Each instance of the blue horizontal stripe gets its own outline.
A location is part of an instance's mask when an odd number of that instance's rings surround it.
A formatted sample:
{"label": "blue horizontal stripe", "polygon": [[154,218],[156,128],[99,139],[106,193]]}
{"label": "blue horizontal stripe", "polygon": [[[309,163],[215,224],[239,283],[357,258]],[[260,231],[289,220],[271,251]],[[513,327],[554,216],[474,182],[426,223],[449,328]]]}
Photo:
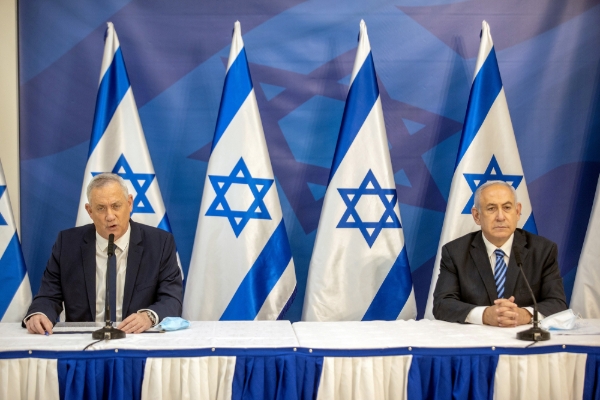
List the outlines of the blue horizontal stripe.
{"label": "blue horizontal stripe", "polygon": [[220,319],[221,320],[254,320],[260,309],[275,285],[278,281],[288,265],[292,256],[283,218],[268,241],[255,262],[246,275]]}
{"label": "blue horizontal stripe", "polygon": [[351,85],[347,98],[344,110],[342,121],[332,165],[329,177],[330,182],[361,128],[379,96],[377,81],[374,65],[371,52],[369,53],[358,73]]}
{"label": "blue horizontal stripe", "polygon": [[228,71],[225,79],[221,101],[211,151],[212,152],[225,131],[250,93],[253,88],[246,56],[245,49],[243,47],[236,59],[231,66]]}
{"label": "blue horizontal stripe", "polygon": [[[444,348],[426,347],[417,347],[413,346],[409,347],[385,348],[361,349],[319,349],[297,348],[297,352],[302,353],[308,353],[314,356],[333,357],[365,357],[407,355],[436,356],[491,355],[527,355],[548,354],[562,352],[585,354],[600,354],[600,347],[590,346],[586,346],[566,345],[563,349],[563,345],[552,345],[554,346],[524,347],[467,347]],[[531,343],[524,341],[523,346]]]}
{"label": "blue horizontal stripe", "polygon": [[397,258],[362,319],[363,321],[382,320],[396,320],[402,310],[408,299],[412,290],[412,279],[405,245]]}
{"label": "blue horizontal stripe", "polygon": [[115,53],[111,64],[102,78],[98,91],[91,138],[88,156],[90,156],[102,137],[114,114],[130,86],[130,82],[127,73],[120,46]]}
{"label": "blue horizontal stripe", "polygon": [[[93,359],[120,358],[144,358],[149,357],[162,358],[216,356],[256,355],[260,356],[271,355],[283,355],[291,353],[308,354],[318,357],[328,356],[333,357],[354,357],[400,355],[444,355],[448,356],[457,355],[489,355],[493,354],[522,355],[547,354],[561,352],[584,354],[595,354],[600,355],[600,347],[594,346],[558,345],[525,348],[497,347],[493,350],[489,347],[449,348],[411,347],[360,349],[310,349],[305,347],[289,348],[235,348],[227,347],[205,348],[146,350],[138,350],[120,349],[116,354],[114,350],[74,351],[25,350],[0,352],[0,359],[32,358],[55,359]],[[163,334],[168,338],[170,332]],[[524,347],[530,343],[523,343]]]}
{"label": "blue horizontal stripe", "polygon": [[0,289],[0,320],[3,317],[26,274],[26,269],[22,251],[16,232],[6,248],[0,259],[0,279],[2,291]]}
{"label": "blue horizontal stripe", "polygon": [[490,109],[502,88],[502,83],[496,57],[495,49],[493,47],[478,73],[474,81],[471,89],[462,133],[455,168],[457,167],[476,135],[479,131]]}

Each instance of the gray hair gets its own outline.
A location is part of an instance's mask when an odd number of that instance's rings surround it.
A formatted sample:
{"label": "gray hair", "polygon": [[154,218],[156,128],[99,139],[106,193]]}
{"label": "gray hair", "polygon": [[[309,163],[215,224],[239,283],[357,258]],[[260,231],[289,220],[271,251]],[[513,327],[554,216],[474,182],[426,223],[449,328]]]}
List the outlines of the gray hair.
{"label": "gray hair", "polygon": [[512,192],[514,197],[515,205],[518,203],[517,198],[517,193],[515,189],[512,184],[505,181],[495,180],[491,181],[488,181],[479,186],[476,190],[474,196],[474,201],[473,208],[477,210],[477,211],[481,211],[480,201],[481,193],[484,189],[490,186],[495,185],[502,185],[510,188]]}
{"label": "gray hair", "polygon": [[88,203],[90,200],[90,195],[92,190],[98,188],[104,187],[112,183],[116,183],[120,185],[123,191],[124,196],[128,197],[129,194],[127,186],[124,181],[119,175],[111,173],[102,173],[95,176],[90,182],[87,187],[86,192]]}

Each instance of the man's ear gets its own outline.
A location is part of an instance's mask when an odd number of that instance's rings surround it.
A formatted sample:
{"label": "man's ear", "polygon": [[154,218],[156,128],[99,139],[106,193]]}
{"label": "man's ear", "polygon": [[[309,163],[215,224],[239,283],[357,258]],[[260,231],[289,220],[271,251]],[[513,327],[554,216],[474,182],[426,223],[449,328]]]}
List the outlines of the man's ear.
{"label": "man's ear", "polygon": [[521,216],[521,213],[522,207],[521,203],[517,203],[516,208],[517,213],[518,217],[517,221],[518,220],[519,220]]}
{"label": "man's ear", "polygon": [[471,213],[475,222],[477,225],[481,225],[480,221],[480,217],[479,212],[477,209],[478,208],[473,207],[471,210]]}
{"label": "man's ear", "polygon": [[92,208],[89,203],[86,203],[85,206],[85,208],[89,216],[91,217],[92,213]]}

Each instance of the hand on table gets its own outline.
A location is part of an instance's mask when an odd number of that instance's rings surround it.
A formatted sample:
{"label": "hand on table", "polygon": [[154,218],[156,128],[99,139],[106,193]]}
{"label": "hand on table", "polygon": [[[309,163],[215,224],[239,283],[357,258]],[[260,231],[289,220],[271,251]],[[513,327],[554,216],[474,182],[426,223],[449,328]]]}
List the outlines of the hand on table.
{"label": "hand on table", "polygon": [[26,322],[26,326],[29,333],[36,334],[41,334],[43,335],[47,333],[52,334],[53,325],[49,319],[43,314],[35,314],[29,318]]}
{"label": "hand on table", "polygon": [[117,326],[118,329],[122,330],[126,333],[141,333],[145,331],[151,327],[152,323],[148,316],[144,311],[139,313],[134,313],[130,315]]}
{"label": "hand on table", "polygon": [[498,299],[494,301],[494,305],[486,308],[483,315],[483,323],[487,325],[503,327],[515,327],[521,325],[529,324],[531,320],[531,314],[526,309],[520,308],[518,306],[514,301],[514,296],[512,296],[508,299]]}

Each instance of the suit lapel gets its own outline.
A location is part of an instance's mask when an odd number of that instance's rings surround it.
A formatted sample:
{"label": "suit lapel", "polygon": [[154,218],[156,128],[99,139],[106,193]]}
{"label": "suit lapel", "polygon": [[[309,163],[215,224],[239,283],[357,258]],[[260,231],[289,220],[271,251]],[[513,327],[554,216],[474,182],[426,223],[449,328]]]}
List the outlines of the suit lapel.
{"label": "suit lapel", "polygon": [[81,246],[82,261],[85,283],[91,315],[94,321],[96,317],[96,270],[96,242],[95,229],[92,224],[89,229],[85,232],[83,239],[83,243]]}
{"label": "suit lapel", "polygon": [[525,247],[526,241],[523,235],[516,229],[514,233],[513,246],[513,250],[511,250],[511,255],[508,266],[505,284],[505,293],[514,295],[516,297],[515,289],[517,280],[520,274],[519,268],[516,262],[514,254],[512,254],[515,248],[519,252],[522,262],[525,263],[526,256],[528,251]]}
{"label": "suit lapel", "polygon": [[131,231],[130,238],[129,249],[127,259],[127,264],[125,284],[122,307],[122,319],[126,318],[130,302],[131,302],[133,291],[140,266],[143,250],[142,234],[138,225],[134,222],[130,220]]}
{"label": "suit lapel", "polygon": [[497,299],[497,291],[494,278],[486,248],[483,240],[481,230],[475,237],[471,244],[470,254],[477,269],[483,281],[491,304]]}

